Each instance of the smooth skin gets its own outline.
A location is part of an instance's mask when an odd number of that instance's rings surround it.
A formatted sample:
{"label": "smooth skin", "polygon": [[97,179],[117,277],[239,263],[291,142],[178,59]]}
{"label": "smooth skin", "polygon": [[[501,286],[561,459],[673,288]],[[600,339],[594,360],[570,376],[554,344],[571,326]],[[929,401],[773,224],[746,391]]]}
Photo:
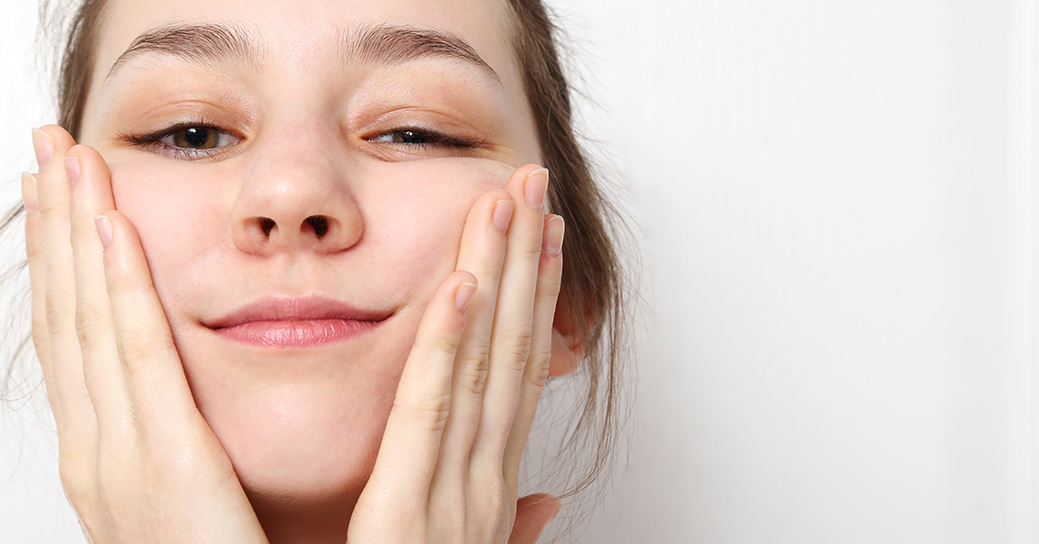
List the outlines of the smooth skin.
{"label": "smooth skin", "polygon": [[[498,190],[477,208],[484,230],[498,200],[513,202],[515,220],[529,236],[539,236],[543,225],[537,213],[528,223],[523,189],[504,189],[517,168],[542,162],[535,125],[509,38],[509,20],[496,0],[266,0],[183,0],[175,3],[144,0],[107,0],[95,71],[78,140],[101,153],[110,168],[115,207],[135,226],[198,410],[220,441],[268,537],[281,543],[307,528],[307,543],[345,539],[347,521],[374,469],[399,382],[425,310],[441,282],[456,269],[470,270],[478,279],[477,308],[485,296],[520,288],[518,281],[491,293],[492,278],[471,260],[459,264],[467,216],[483,195]],[[270,297],[323,297],[389,317],[366,332],[343,341],[300,349],[268,349],[230,340],[206,325],[247,304]],[[455,56],[359,55],[358,42],[368,32],[387,28],[447,34],[467,43],[486,65]],[[159,29],[207,24],[179,54],[146,50],[125,56],[139,38]],[[222,134],[215,147],[203,153],[175,144],[183,123],[205,125]],[[215,24],[238,37],[234,49],[248,55],[211,54],[199,60]],[[446,136],[416,146],[403,141],[407,127]],[[321,238],[305,219],[316,214],[327,218],[328,232]],[[392,35],[375,43],[412,46]],[[265,237],[264,220],[277,224]],[[494,255],[494,245],[474,249]]]}
{"label": "smooth skin", "polygon": [[[62,482],[90,540],[95,544],[154,542],[269,542],[226,453],[196,406],[135,226],[116,209],[109,170],[98,151],[76,143],[61,127],[47,126],[33,135],[41,172],[23,177],[28,261],[32,287],[33,336],[58,430]],[[462,237],[456,270],[444,279],[427,305],[401,377],[374,468],[350,517],[347,541],[354,544],[431,543],[533,543],[560,506],[556,498],[540,494],[517,500],[518,469],[541,392],[549,373],[556,301],[560,286],[563,220],[543,211],[548,172],[530,164],[515,171],[503,189],[490,190],[473,204]],[[503,216],[509,216],[504,234],[500,230]],[[286,533],[276,541],[297,541]]]}

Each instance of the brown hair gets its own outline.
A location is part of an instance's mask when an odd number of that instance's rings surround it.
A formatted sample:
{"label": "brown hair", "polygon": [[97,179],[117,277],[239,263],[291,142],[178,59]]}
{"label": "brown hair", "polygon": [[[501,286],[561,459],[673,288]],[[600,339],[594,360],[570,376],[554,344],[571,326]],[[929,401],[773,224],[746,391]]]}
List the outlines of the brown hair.
{"label": "brown hair", "polygon": [[78,139],[82,121],[82,116],[94,70],[98,32],[104,5],[103,0],[85,0],[72,20],[68,31],[61,62],[58,83],[58,98],[59,124],[67,130],[73,137]]}
{"label": "brown hair", "polygon": [[558,32],[541,0],[506,0],[515,21],[513,42],[524,79],[525,91],[534,115],[543,162],[557,182],[550,184],[548,197],[552,210],[565,218],[567,227],[561,296],[568,302],[571,322],[578,325],[577,334],[587,345],[580,372],[587,380],[588,391],[580,415],[567,439],[562,456],[567,459],[591,448],[594,454],[584,473],[572,478],[568,495],[579,493],[592,485],[612,463],[617,439],[626,415],[622,397],[625,365],[632,354],[628,350],[628,291],[614,238],[619,224],[619,214],[609,203],[594,177],[590,163],[575,134],[570,86],[560,63],[555,36]]}
{"label": "brown hair", "polygon": [[[614,238],[626,231],[593,175],[591,165],[575,134],[570,87],[560,62],[555,34],[559,33],[541,0],[504,0],[513,22],[513,48],[524,78],[525,91],[534,115],[543,161],[555,181],[550,184],[548,198],[551,209],[564,217],[567,223],[562,292],[570,313],[570,322],[576,325],[575,335],[585,343],[584,357],[575,378],[583,378],[587,389],[575,419],[568,429],[559,460],[569,468],[563,476],[568,489],[564,496],[574,495],[591,488],[611,465],[629,404],[624,399],[626,365],[631,356],[629,340],[629,291]],[[95,62],[95,50],[105,4],[104,0],[83,0],[78,10],[51,9],[49,13],[72,14],[66,23],[58,76],[58,122],[77,138]],[[587,457],[588,463],[568,463],[564,460]],[[1,224],[5,227],[14,217],[11,213]],[[601,493],[591,493],[592,502],[597,502]]]}

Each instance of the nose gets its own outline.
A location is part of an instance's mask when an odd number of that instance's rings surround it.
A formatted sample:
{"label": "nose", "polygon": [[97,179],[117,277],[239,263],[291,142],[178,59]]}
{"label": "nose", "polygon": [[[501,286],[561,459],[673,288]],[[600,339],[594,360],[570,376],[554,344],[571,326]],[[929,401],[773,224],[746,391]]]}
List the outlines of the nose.
{"label": "nose", "polygon": [[362,238],[364,223],[343,159],[326,139],[310,136],[316,131],[292,130],[273,135],[258,147],[235,202],[232,214],[234,244],[243,252],[259,255],[269,255],[285,251],[308,251],[327,254],[343,251],[355,245]]}

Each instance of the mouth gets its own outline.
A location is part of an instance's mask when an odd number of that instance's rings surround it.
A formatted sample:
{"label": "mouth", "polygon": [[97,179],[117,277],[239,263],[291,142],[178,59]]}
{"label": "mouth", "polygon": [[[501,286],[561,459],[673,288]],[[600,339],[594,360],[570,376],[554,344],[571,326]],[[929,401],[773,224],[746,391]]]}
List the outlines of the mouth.
{"label": "mouth", "polygon": [[265,348],[297,348],[314,347],[355,338],[370,331],[391,316],[393,312],[357,309],[335,300],[318,296],[303,297],[267,297],[246,305],[225,316],[201,323],[219,335],[234,342]]}

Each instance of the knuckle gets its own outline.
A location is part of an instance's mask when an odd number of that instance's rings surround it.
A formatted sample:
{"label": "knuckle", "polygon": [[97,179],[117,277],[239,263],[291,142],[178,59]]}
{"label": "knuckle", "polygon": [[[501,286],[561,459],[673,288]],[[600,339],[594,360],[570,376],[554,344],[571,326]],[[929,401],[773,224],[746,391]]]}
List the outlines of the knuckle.
{"label": "knuckle", "polygon": [[420,426],[424,431],[437,432],[443,430],[447,421],[450,407],[451,397],[450,393],[431,395],[395,402],[392,411],[412,424]]}
{"label": "knuckle", "polygon": [[459,384],[466,391],[478,395],[482,395],[485,387],[488,372],[489,362],[486,352],[481,352],[479,354],[467,357],[460,362],[459,375]]}
{"label": "knuckle", "polygon": [[28,242],[26,244],[26,258],[28,262],[36,264],[34,263],[42,262],[44,254],[42,244],[37,241],[39,240],[33,240],[40,235],[35,232],[28,232],[27,235]]}
{"label": "knuckle", "polygon": [[138,362],[148,359],[153,354],[157,347],[155,340],[145,333],[138,331],[122,331],[117,334],[118,349],[122,360],[128,366],[130,370],[134,370]]}
{"label": "knuckle", "polygon": [[92,303],[80,301],[77,305],[76,316],[76,326],[77,336],[81,346],[85,349],[90,347],[97,342],[99,334],[103,329],[103,322],[104,322],[102,310]]}
{"label": "knuckle", "polygon": [[540,390],[546,384],[550,371],[551,352],[549,347],[549,351],[539,352],[532,357],[524,377],[527,383],[535,387],[536,394],[540,395]]}
{"label": "knuckle", "polygon": [[532,339],[532,332],[529,326],[521,327],[523,328],[506,333],[501,342],[503,355],[518,361],[525,361],[530,351]]}
{"label": "knuckle", "polygon": [[69,207],[58,199],[49,199],[46,201],[41,201],[39,211],[42,222],[49,223],[61,222],[66,224],[69,223]]}
{"label": "knuckle", "polygon": [[41,324],[34,322],[32,329],[32,341],[37,355],[42,361],[44,357],[49,357],[50,344],[49,333]]}
{"label": "knuckle", "polygon": [[47,296],[45,300],[45,319],[48,331],[53,335],[60,335],[66,332],[69,327],[67,324],[72,313],[69,301],[53,296]]}
{"label": "knuckle", "polygon": [[528,243],[521,244],[520,250],[524,259],[533,262],[539,262],[542,252],[542,242],[540,238],[533,239]]}
{"label": "knuckle", "polygon": [[433,338],[431,347],[435,352],[451,354],[456,353],[460,342],[460,337],[456,334],[438,334]]}

